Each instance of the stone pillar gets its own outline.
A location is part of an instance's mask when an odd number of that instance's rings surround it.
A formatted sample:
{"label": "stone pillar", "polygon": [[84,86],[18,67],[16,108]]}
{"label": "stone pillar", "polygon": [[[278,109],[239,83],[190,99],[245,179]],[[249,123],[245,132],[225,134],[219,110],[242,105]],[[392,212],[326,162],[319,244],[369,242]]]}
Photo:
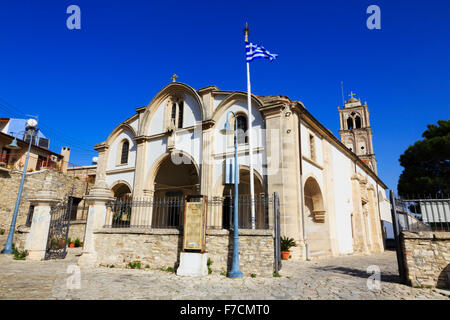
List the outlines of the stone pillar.
{"label": "stone pillar", "polygon": [[355,173],[351,178],[352,182],[353,218],[354,225],[353,226],[354,230],[353,237],[353,248],[354,252],[361,253],[367,253],[368,249],[366,239],[366,233],[365,222],[362,204],[362,194],[360,182],[360,177]]}
{"label": "stone pillar", "polygon": [[292,257],[295,259],[305,259],[305,246],[303,240],[303,227],[301,224],[301,201],[298,201],[300,194],[300,181],[299,160],[300,150],[298,150],[298,137],[300,128],[298,116],[290,110],[288,106],[289,100],[284,103],[265,107],[261,109],[264,115],[266,127],[266,153],[268,164],[271,168],[271,172],[267,175],[268,192],[271,196],[274,192],[278,193],[280,201],[280,226],[281,236],[293,237],[298,246],[291,248]]}
{"label": "stone pillar", "polygon": [[103,153],[99,151],[99,158],[98,162],[96,183],[88,195],[84,198],[89,207],[88,216],[86,225],[84,242],[82,254],[78,262],[79,266],[96,266],[97,256],[94,230],[101,228],[105,225],[107,215],[107,202],[114,200],[109,189],[107,186],[105,170],[106,166],[105,148],[102,148]]}
{"label": "stone pillar", "polygon": [[373,243],[372,252],[383,252],[384,248],[383,241],[383,236],[381,228],[381,223],[378,212],[377,207],[375,191],[372,186],[368,193],[369,201],[369,214],[372,233],[372,245]]}
{"label": "stone pillar", "polygon": [[61,200],[57,196],[54,185],[53,185],[51,176],[48,174],[43,183],[42,189],[36,193],[35,198],[29,200],[35,205],[30,231],[27,237],[25,248],[28,252],[28,259],[33,260],[43,260],[45,257],[45,253],[47,248],[48,236],[51,218],[51,207]]}

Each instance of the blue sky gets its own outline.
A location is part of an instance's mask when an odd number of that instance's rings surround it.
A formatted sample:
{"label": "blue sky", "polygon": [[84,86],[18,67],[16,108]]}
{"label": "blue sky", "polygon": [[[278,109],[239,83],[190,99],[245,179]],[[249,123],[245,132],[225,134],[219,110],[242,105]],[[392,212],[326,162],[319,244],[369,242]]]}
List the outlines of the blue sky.
{"label": "blue sky", "polygon": [[[342,104],[340,82],[344,80],[345,96],[352,90],[369,105],[379,176],[391,188],[395,188],[402,169],[397,160],[407,147],[419,139],[427,124],[450,118],[450,2],[442,0],[414,1],[317,0],[312,1],[113,1],[58,0],[54,1],[2,1],[0,5],[0,117],[39,114],[41,130],[51,139],[51,149],[58,152],[63,144],[72,147],[71,162],[82,165],[89,164],[94,152],[92,146],[103,141],[117,124],[134,114],[136,108],[148,104],[154,95],[169,82],[173,73],[179,74],[179,80],[197,89],[213,84],[224,90],[246,90],[246,71],[242,27],[247,20],[251,29],[250,40],[264,46],[280,58],[273,62],[259,60],[252,63],[252,92],[258,95],[285,95],[294,100],[301,100],[316,118],[338,135],[339,121],[337,106]],[[81,9],[81,30],[68,30],[66,26],[66,7],[76,3]],[[368,30],[366,8],[373,3],[381,7],[381,30]]]}

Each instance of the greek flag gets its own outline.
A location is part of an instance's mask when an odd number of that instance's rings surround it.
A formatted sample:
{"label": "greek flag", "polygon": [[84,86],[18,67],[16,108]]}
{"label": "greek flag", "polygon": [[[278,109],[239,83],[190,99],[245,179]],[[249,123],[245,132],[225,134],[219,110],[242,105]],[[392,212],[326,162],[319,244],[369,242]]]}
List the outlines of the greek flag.
{"label": "greek flag", "polygon": [[270,59],[270,61],[272,61],[278,57],[278,54],[272,54],[267,50],[263,47],[258,45],[246,42],[246,61],[249,62],[254,61],[252,60],[261,58]]}

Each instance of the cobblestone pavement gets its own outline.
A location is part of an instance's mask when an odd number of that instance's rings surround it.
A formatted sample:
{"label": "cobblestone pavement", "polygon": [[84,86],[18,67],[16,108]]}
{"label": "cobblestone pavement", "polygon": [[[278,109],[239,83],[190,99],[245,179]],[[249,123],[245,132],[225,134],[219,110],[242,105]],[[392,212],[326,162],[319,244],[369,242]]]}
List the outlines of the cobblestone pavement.
{"label": "cobblestone pavement", "polygon": [[[230,279],[218,274],[212,274],[203,278],[189,278],[177,276],[173,273],[149,269],[122,269],[101,267],[81,270],[81,289],[68,289],[67,283],[76,278],[68,272],[68,267],[76,264],[80,249],[70,249],[67,259],[37,262],[13,260],[11,256],[0,255],[0,299],[186,299],[190,300],[203,299],[362,299],[449,299],[449,297],[429,289],[412,288],[397,283],[398,279],[395,252],[389,252],[368,256],[347,256],[309,262],[285,261],[279,277],[266,278],[245,276],[241,279]],[[367,281],[371,273],[367,273],[367,266],[378,265],[381,272],[380,290],[368,290]]]}

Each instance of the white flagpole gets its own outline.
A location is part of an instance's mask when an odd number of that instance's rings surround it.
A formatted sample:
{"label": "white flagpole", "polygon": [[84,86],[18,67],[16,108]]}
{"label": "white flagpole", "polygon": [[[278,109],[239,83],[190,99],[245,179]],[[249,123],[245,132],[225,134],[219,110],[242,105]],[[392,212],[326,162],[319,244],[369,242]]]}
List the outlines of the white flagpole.
{"label": "white flagpole", "polygon": [[[247,93],[248,115],[248,135],[249,157],[250,179],[250,189],[251,211],[251,217],[252,229],[256,228],[255,204],[254,197],[254,185],[253,162],[253,156],[252,133],[252,127],[251,96],[250,70],[249,62],[247,62]],[[245,38],[245,42],[248,43],[248,38],[249,30],[247,22],[244,29]]]}

